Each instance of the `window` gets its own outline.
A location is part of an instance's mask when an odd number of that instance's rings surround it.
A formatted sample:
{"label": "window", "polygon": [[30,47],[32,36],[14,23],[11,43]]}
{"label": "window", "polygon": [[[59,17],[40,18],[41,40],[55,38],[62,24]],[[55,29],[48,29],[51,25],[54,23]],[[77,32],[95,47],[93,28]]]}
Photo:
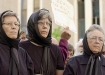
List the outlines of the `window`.
{"label": "window", "polygon": [[84,0],[78,0],[78,39],[83,38],[83,37],[85,33],[85,17],[84,4]]}
{"label": "window", "polygon": [[92,0],[93,12],[93,24],[100,24],[100,20],[99,9],[99,0]]}

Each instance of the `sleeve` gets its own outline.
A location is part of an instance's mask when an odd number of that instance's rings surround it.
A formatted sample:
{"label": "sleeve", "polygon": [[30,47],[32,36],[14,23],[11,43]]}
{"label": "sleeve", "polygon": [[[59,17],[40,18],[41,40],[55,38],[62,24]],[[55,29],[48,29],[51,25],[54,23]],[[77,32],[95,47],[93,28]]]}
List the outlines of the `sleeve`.
{"label": "sleeve", "polygon": [[75,58],[71,58],[68,62],[64,71],[63,75],[77,75],[77,64]]}
{"label": "sleeve", "polygon": [[67,45],[68,47],[68,43],[67,40],[61,39],[60,38],[59,47],[61,51],[63,56],[63,60],[65,61],[67,57],[68,52]]}
{"label": "sleeve", "polygon": [[27,75],[34,75],[34,65],[30,57],[26,51],[26,61],[28,72],[29,74]]}
{"label": "sleeve", "polygon": [[64,70],[64,64],[62,54],[58,46],[57,55],[57,65],[56,69],[59,70]]}

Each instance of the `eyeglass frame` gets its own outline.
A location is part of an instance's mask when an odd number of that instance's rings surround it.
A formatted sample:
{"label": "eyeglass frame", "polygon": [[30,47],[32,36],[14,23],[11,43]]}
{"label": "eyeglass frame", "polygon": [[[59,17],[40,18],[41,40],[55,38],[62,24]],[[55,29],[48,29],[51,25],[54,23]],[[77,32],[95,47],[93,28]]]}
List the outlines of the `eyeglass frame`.
{"label": "eyeglass frame", "polygon": [[96,41],[98,39],[99,42],[104,43],[105,39],[101,37],[91,36],[93,37],[87,37],[87,39],[91,39],[92,41]]}
{"label": "eyeglass frame", "polygon": [[3,24],[10,26],[12,26],[14,24],[16,26],[20,27],[20,26],[19,22],[17,25],[17,23],[7,22],[8,23],[3,22]]}
{"label": "eyeglass frame", "polygon": [[42,25],[41,26],[45,25],[46,22],[46,25],[50,27],[51,25],[51,23],[49,22],[38,21],[38,25]]}

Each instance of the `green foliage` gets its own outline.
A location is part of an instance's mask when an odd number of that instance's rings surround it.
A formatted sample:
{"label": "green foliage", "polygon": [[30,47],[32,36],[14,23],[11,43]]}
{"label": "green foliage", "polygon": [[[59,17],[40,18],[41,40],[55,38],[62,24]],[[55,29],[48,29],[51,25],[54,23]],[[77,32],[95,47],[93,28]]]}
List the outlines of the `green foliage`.
{"label": "green foliage", "polygon": [[58,26],[57,29],[56,27],[52,33],[52,37],[56,38],[59,42],[61,34],[61,26]]}

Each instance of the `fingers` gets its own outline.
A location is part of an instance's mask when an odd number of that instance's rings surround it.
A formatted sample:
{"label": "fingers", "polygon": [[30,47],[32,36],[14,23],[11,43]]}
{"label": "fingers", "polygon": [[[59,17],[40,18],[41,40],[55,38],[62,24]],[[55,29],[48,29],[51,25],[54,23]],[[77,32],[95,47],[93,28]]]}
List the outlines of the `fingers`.
{"label": "fingers", "polygon": [[61,34],[61,38],[67,40],[69,40],[71,36],[69,27],[65,27],[67,28],[64,28],[62,33]]}

